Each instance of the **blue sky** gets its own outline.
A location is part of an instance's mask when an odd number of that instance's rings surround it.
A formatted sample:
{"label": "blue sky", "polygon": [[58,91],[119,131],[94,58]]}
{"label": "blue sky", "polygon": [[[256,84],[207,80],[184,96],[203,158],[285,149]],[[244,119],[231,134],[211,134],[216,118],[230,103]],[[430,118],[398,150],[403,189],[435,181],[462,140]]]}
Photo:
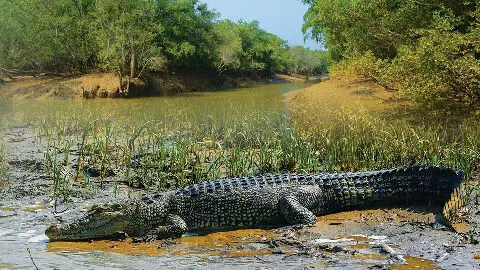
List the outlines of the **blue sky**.
{"label": "blue sky", "polygon": [[199,0],[208,5],[210,9],[214,9],[220,13],[221,19],[229,19],[233,21],[237,21],[241,19],[245,21],[250,21],[255,20],[259,21],[261,28],[278,36],[283,39],[288,41],[290,46],[299,45],[303,45],[315,49],[320,49],[322,46],[313,41],[308,41],[304,45],[302,29],[303,20],[303,16],[308,7],[299,0],[210,0]]}

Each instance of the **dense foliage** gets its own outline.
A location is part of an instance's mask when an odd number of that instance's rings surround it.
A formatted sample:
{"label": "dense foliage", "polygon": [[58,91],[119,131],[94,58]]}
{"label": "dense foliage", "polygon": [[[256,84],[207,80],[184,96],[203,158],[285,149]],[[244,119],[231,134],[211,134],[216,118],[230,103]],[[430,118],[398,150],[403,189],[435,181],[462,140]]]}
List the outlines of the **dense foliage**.
{"label": "dense foliage", "polygon": [[342,62],[343,71],[349,70],[374,79],[391,89],[407,94],[417,100],[428,102],[457,100],[472,104],[479,104],[480,97],[480,1],[476,0],[423,0],[419,1],[407,0],[302,0],[311,6],[305,16],[304,31],[313,38],[325,42],[334,60]]}
{"label": "dense foliage", "polygon": [[221,75],[225,73],[254,73],[292,72],[304,75],[326,72],[326,54],[301,47],[289,48],[284,40],[261,29],[258,22],[244,22],[218,21],[218,14],[197,0],[103,0],[99,1],[89,0],[18,0],[14,1],[0,0],[0,71],[4,77],[20,72],[41,73],[84,73],[94,71],[102,71],[113,72],[121,77],[134,78],[141,77],[151,71],[173,71],[182,69],[209,70]]}

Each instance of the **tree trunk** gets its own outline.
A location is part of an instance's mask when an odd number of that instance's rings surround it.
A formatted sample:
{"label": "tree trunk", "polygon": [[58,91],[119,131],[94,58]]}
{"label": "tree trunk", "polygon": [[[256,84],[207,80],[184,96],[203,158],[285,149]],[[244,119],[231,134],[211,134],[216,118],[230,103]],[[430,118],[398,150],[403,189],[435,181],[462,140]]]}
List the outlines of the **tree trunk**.
{"label": "tree trunk", "polygon": [[126,91],[125,91],[127,95],[129,95],[130,87],[130,77],[127,77],[127,82]]}
{"label": "tree trunk", "polygon": [[135,58],[136,58],[134,46],[132,44],[131,48],[131,52],[130,69],[130,78],[132,78],[133,79],[135,75]]}
{"label": "tree trunk", "polygon": [[118,91],[120,95],[123,91],[123,80],[122,73],[119,71],[118,70],[119,86]]}

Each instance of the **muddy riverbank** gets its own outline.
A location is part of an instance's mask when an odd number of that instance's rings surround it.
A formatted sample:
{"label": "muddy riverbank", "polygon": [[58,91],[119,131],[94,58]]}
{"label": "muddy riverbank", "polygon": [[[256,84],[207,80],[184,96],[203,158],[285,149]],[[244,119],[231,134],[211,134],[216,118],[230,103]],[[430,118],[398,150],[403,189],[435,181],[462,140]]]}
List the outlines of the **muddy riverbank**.
{"label": "muddy riverbank", "polygon": [[0,82],[0,98],[12,98],[17,100],[32,99],[40,100],[51,99],[84,99],[107,98],[172,95],[191,92],[208,91],[215,89],[221,90],[231,88],[249,87],[257,85],[272,83],[301,82],[320,80],[320,77],[312,77],[308,78],[299,76],[254,74],[217,76],[213,74],[201,72],[185,72],[175,73],[162,73],[150,74],[142,79],[133,79],[127,88],[127,80],[120,81],[114,73],[94,73],[77,76],[47,76],[43,75],[33,76],[22,76]]}

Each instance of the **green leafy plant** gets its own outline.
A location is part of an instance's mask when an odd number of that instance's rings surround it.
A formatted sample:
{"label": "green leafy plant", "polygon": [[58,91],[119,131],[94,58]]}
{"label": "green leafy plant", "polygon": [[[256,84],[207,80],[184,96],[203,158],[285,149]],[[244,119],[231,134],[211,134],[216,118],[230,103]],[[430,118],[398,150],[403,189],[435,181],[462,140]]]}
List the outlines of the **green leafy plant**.
{"label": "green leafy plant", "polygon": [[4,149],[4,145],[0,143],[0,185],[5,186],[9,180],[8,167],[6,159],[6,154]]}

